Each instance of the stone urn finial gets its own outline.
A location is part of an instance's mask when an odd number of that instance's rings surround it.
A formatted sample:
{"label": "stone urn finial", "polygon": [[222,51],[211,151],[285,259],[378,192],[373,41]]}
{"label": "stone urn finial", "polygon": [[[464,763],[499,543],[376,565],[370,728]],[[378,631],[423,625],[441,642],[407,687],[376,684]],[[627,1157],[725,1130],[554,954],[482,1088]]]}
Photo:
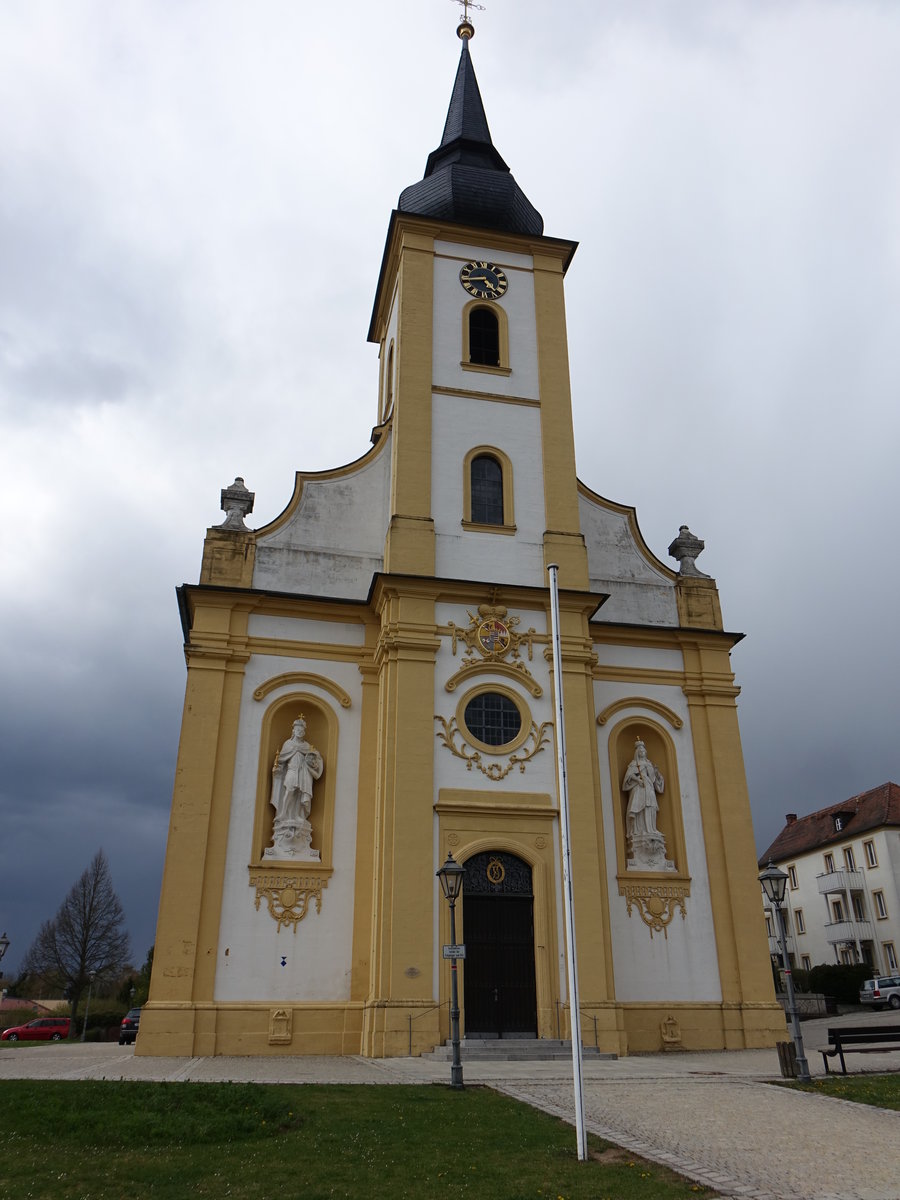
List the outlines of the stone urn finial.
{"label": "stone urn finial", "polygon": [[679,561],[679,575],[707,579],[711,577],[698,570],[694,561],[705,548],[705,542],[691,533],[687,525],[680,525],[679,533],[668,548],[668,555]]}
{"label": "stone urn finial", "polygon": [[243,477],[236,477],[233,484],[221,491],[221,508],[226,514],[226,520],[216,528],[227,530],[245,531],[244,517],[253,511],[255,494],[246,489]]}

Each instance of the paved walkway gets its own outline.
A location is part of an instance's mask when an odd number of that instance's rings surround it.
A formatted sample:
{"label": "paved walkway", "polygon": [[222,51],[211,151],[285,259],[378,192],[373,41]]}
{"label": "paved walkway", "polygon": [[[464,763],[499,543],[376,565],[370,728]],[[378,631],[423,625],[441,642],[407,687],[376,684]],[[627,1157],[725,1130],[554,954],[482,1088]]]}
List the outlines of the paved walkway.
{"label": "paved walkway", "polygon": [[[780,1076],[775,1050],[646,1055],[585,1063],[585,1098],[588,1129],[640,1156],[664,1164],[713,1189],[719,1196],[747,1200],[900,1200],[900,1114],[772,1086]],[[448,1081],[450,1064],[419,1058],[388,1059],[267,1057],[165,1058],[134,1057],[133,1048],[106,1044],[64,1045],[0,1050],[0,1078],[115,1079],[398,1084]],[[564,1062],[475,1062],[463,1063],[466,1082],[485,1084],[572,1122],[574,1113],[570,1066]],[[814,1048],[826,1043],[828,1025],[860,1022],[858,1013],[804,1024],[803,1029],[812,1074],[822,1074],[822,1060]],[[855,1071],[899,1070],[897,1054],[851,1059]],[[893,1023],[894,1014],[872,1014],[872,1023]]]}

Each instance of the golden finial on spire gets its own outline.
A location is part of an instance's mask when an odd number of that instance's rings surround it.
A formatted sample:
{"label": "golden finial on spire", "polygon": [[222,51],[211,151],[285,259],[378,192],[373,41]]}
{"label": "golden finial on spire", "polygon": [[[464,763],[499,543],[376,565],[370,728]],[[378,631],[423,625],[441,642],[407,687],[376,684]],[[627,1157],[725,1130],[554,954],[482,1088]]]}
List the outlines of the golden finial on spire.
{"label": "golden finial on spire", "polygon": [[475,31],[473,23],[469,19],[469,9],[484,11],[485,6],[474,2],[474,0],[452,0],[452,2],[459,4],[463,10],[463,18],[457,28],[457,34],[460,39],[466,40],[471,39],[474,35]]}

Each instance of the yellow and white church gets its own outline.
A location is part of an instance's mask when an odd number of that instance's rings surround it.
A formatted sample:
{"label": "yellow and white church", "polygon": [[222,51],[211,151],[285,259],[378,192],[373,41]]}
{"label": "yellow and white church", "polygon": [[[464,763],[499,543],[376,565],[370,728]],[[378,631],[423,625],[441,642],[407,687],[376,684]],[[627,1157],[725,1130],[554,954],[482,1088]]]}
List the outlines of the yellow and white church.
{"label": "yellow and white church", "polygon": [[[448,1039],[449,913],[435,874],[450,852],[466,870],[456,929],[467,950],[459,971],[462,1026],[466,1038],[569,1036],[554,694],[563,688],[581,1032],[603,1052],[759,1047],[784,1037],[784,1016],[773,995],[729,652],[740,636],[724,631],[716,585],[694,565],[703,544],[684,526],[669,549],[678,571],[657,559],[642,540],[633,509],[595,494],[576,477],[563,282],[577,244],[543,234],[543,222],[492,143],[468,45],[473,27],[463,20],[461,56],[441,142],[391,215],[368,335],[379,348],[378,418],[369,452],[345,467],[298,476],[282,515],[255,532],[244,524],[254,499],[240,478],[221,495],[226,522],[207,531],[199,583],[179,588],[187,664],[187,683],[149,1002],[144,1007],[137,1054],[420,1055]],[[559,564],[562,679],[553,678],[547,567]]]}

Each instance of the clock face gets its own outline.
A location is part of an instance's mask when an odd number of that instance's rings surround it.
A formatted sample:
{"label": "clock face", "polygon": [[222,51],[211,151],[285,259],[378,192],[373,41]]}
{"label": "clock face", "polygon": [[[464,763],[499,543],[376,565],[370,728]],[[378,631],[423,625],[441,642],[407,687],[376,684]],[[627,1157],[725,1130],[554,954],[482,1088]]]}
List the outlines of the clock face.
{"label": "clock face", "polygon": [[460,271],[460,282],[464,289],[475,298],[496,300],[503,296],[508,286],[508,280],[502,269],[489,262],[483,261],[473,261],[464,265]]}

